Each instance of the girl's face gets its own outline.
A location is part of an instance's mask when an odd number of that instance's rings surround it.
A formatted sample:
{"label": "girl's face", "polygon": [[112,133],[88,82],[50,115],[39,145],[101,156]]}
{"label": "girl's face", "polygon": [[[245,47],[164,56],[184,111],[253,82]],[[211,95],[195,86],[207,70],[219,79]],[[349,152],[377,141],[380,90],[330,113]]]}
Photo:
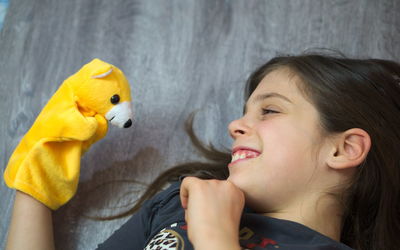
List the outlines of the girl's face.
{"label": "girl's face", "polygon": [[234,140],[232,151],[233,156],[229,169],[230,175],[228,179],[241,189],[245,193],[246,203],[257,212],[265,212],[282,211],[295,206],[305,198],[320,190],[326,180],[324,172],[320,166],[324,165],[316,154],[320,145],[319,138],[319,116],[317,110],[302,95],[294,82],[300,80],[286,68],[282,68],[273,71],[266,75],[249,98],[247,102],[244,116],[230,123],[229,131]]}

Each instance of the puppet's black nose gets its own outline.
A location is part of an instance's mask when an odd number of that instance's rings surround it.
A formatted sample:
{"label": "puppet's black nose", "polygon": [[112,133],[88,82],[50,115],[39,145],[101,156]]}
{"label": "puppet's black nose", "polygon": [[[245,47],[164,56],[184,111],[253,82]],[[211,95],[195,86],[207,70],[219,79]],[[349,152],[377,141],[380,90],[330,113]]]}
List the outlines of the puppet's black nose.
{"label": "puppet's black nose", "polygon": [[130,127],[132,124],[132,122],[130,118],[124,125],[123,127],[126,128]]}

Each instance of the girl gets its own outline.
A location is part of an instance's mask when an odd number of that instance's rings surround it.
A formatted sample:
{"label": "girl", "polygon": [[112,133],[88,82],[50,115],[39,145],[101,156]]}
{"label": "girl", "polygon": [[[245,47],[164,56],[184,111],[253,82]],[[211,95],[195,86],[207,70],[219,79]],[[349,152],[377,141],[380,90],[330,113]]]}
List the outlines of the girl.
{"label": "girl", "polygon": [[[396,148],[400,142],[400,65],[393,61],[373,59],[360,60],[317,54],[305,54],[297,56],[283,56],[274,58],[256,70],[247,81],[245,111],[241,118],[230,123],[229,132],[234,140],[230,154],[203,147],[191,132],[193,141],[212,162],[208,163],[185,164],[169,170],[154,182],[132,210],[137,212],[103,244],[99,245],[99,249],[299,249],[397,249],[400,245],[400,158]],[[35,202],[17,191],[16,208]],[[170,177],[181,177],[166,189],[149,199]],[[48,222],[49,215],[42,206],[42,220]],[[51,229],[49,225],[42,235],[47,235]],[[46,237],[47,243],[52,247],[51,237]]]}

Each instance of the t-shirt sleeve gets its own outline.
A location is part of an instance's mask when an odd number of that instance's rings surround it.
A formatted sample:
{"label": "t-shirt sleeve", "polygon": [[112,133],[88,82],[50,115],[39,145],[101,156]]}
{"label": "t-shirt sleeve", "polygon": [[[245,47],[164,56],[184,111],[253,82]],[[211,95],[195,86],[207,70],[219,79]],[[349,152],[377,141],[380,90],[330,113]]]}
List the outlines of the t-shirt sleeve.
{"label": "t-shirt sleeve", "polygon": [[130,219],[117,230],[104,242],[98,245],[97,249],[101,250],[110,249],[118,249],[122,250],[127,249],[142,249],[146,241],[148,233],[149,222],[151,221],[152,213],[151,207],[152,203],[151,201],[147,201]]}
{"label": "t-shirt sleeve", "polygon": [[146,243],[151,232],[154,217],[158,211],[159,205],[169,194],[173,190],[180,187],[177,183],[174,183],[165,190],[159,193],[152,198],[144,202],[141,208],[124,224],[110,236],[107,240],[102,243],[98,245],[97,249],[101,250],[110,249],[126,250],[139,249],[143,249]]}

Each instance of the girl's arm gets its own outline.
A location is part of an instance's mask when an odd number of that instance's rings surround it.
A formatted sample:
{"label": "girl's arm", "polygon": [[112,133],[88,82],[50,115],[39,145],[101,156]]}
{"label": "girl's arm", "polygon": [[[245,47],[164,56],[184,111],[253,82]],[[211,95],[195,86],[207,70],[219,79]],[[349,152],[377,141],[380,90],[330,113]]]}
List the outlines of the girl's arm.
{"label": "girl's arm", "polygon": [[9,229],[6,250],[25,249],[37,250],[35,249],[46,250],[55,249],[53,236],[52,217],[52,211],[47,207],[32,197],[24,193],[17,190]]}

